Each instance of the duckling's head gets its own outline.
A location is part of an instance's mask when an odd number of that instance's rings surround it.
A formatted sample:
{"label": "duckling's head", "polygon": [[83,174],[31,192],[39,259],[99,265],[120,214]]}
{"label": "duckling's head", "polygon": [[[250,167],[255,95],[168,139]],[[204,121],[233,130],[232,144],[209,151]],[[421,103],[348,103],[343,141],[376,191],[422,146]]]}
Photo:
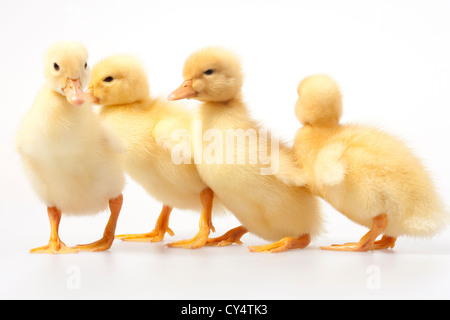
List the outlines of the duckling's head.
{"label": "duckling's head", "polygon": [[239,97],[242,85],[242,75],[239,60],[232,52],[220,47],[207,47],[195,52],[189,56],[185,63],[183,70],[183,75],[184,81],[182,85],[168,96],[168,100],[177,100],[187,98],[194,98],[201,101],[208,102],[226,102],[234,98]]}
{"label": "duckling's head", "polygon": [[301,81],[298,87],[298,99],[295,108],[296,117],[303,125],[308,124],[315,126],[333,126],[338,124],[342,114],[342,98],[339,88],[333,79],[326,75],[313,75]]}
{"label": "duckling's head", "polygon": [[89,85],[90,93],[93,95],[96,102],[105,106],[110,105],[122,105],[134,103],[149,99],[149,90],[147,78],[144,68],[140,61],[134,57],[129,55],[120,54],[108,57],[101,61],[93,67],[91,81]]}
{"label": "duckling's head", "polygon": [[69,102],[74,105],[80,105],[84,103],[84,94],[81,88],[86,85],[89,80],[89,68],[87,62],[88,54],[86,49],[81,43],[75,42],[56,42],[47,51],[44,61],[44,71],[47,84],[51,89],[65,96]]}

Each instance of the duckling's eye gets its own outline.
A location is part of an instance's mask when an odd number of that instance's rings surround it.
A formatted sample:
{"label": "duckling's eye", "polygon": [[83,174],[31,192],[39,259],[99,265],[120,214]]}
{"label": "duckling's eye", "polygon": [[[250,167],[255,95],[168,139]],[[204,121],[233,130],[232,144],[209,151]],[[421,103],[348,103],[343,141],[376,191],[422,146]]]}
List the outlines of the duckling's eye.
{"label": "duckling's eye", "polygon": [[84,65],[85,70],[87,67],[87,61]]}
{"label": "duckling's eye", "polygon": [[109,76],[107,77],[102,81],[107,82],[112,82],[113,81],[113,77]]}
{"label": "duckling's eye", "polygon": [[214,70],[213,69],[209,69],[204,72],[205,75],[209,75],[213,74]]}
{"label": "duckling's eye", "polygon": [[59,65],[55,62],[53,65],[54,69],[57,71],[61,70],[60,69]]}

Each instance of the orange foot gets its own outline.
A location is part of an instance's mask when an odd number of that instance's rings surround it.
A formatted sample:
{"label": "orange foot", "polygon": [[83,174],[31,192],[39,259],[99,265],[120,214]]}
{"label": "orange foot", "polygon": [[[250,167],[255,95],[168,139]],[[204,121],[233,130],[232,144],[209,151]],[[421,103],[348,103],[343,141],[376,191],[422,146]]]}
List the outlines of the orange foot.
{"label": "orange foot", "polygon": [[53,240],[51,239],[48,244],[48,245],[40,247],[35,248],[30,250],[30,253],[40,253],[57,254],[76,253],[80,251],[79,249],[67,247],[60,239]]}
{"label": "orange foot", "polygon": [[322,250],[345,251],[362,252],[392,248],[395,246],[396,238],[384,235],[382,237],[380,240],[376,241],[376,238],[383,232],[386,227],[387,223],[387,217],[384,213],[373,218],[373,225],[369,232],[364,235],[359,242],[355,243],[348,243],[341,245],[333,245],[329,246],[321,247]]}
{"label": "orange foot", "polygon": [[114,240],[114,237],[106,237],[104,236],[99,240],[89,244],[77,245],[73,248],[86,251],[96,252],[101,251],[105,251],[109,249],[111,247]]}
{"label": "orange foot", "polygon": [[74,248],[82,250],[94,252],[101,251],[105,251],[109,249],[112,245],[115,237],[114,236],[118,218],[119,216],[123,201],[123,197],[122,194],[117,197],[109,200],[109,205],[111,213],[110,218],[108,222],[104,232],[103,237],[99,240],[90,244],[80,245],[75,246]]}
{"label": "orange foot", "polygon": [[247,229],[242,226],[240,226],[230,230],[220,237],[212,238],[207,239],[206,245],[209,246],[218,246],[220,247],[230,245],[234,243],[239,244],[239,245],[243,243],[239,240],[244,234],[248,232]]}
{"label": "orange foot", "polygon": [[189,249],[196,249],[205,246],[206,242],[207,242],[210,231],[215,229],[210,229],[210,227],[202,227],[204,228],[200,228],[199,232],[191,239],[178,241],[167,244],[168,247],[173,247]]}
{"label": "orange foot", "polygon": [[30,250],[30,253],[47,253],[54,254],[63,253],[61,254],[68,253],[76,253],[80,251],[77,249],[68,247],[60,240],[58,231],[61,218],[61,211],[56,207],[47,207],[47,211],[49,219],[51,229],[51,233],[50,238],[48,245],[36,248]]}
{"label": "orange foot", "polygon": [[252,246],[248,247],[249,251],[254,252],[264,252],[277,253],[286,251],[292,249],[300,249],[304,248],[309,245],[310,241],[310,234],[306,234],[298,238],[286,237],[282,239],[277,242],[267,245],[257,246]]}
{"label": "orange foot", "polygon": [[394,248],[396,239],[397,238],[383,235],[381,239],[373,242],[372,244],[368,245],[359,242],[355,243],[347,243],[340,245],[334,244],[330,246],[321,247],[322,250],[345,251],[363,252],[375,250],[381,250],[390,248]]}
{"label": "orange foot", "polygon": [[127,234],[117,235],[116,238],[118,238],[122,240],[122,241],[143,242],[159,242],[163,240],[166,232],[167,233],[171,236],[173,236],[174,232],[169,228],[166,229],[168,230],[163,230],[155,228],[155,229],[148,233],[136,234]]}
{"label": "orange foot", "polygon": [[172,237],[175,233],[168,227],[170,214],[172,210],[172,207],[164,205],[156,224],[154,230],[149,233],[137,234],[129,234],[117,235],[116,238],[119,238],[124,241],[147,242],[159,242],[163,240],[166,232]]}

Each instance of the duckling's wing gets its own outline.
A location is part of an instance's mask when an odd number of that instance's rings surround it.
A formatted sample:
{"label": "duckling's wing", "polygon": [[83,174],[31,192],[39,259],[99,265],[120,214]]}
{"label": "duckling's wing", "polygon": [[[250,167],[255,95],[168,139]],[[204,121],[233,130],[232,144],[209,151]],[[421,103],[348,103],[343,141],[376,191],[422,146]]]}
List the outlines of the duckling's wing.
{"label": "duckling's wing", "polygon": [[280,164],[279,170],[275,173],[275,177],[282,182],[288,185],[304,186],[308,184],[308,179],[307,175],[302,168],[298,167],[293,163],[290,165],[286,165]]}
{"label": "duckling's wing", "polygon": [[180,155],[184,158],[184,163],[188,160],[193,164],[192,135],[191,128],[193,120],[193,115],[188,112],[190,111],[171,105],[164,105],[157,111],[157,121],[152,131],[152,135],[158,145],[165,150]]}
{"label": "duckling's wing", "polygon": [[282,182],[288,185],[304,186],[308,184],[308,177],[306,173],[302,167],[295,160],[294,151],[292,147],[289,147],[282,143],[279,146],[279,153],[278,158],[279,162],[277,170],[274,174],[275,177]]}
{"label": "duckling's wing", "polygon": [[344,144],[338,143],[331,143],[322,148],[318,153],[314,167],[314,172],[315,182],[319,185],[326,185],[331,186],[336,185],[340,183],[344,180],[347,170],[347,165],[342,156],[346,148]]}
{"label": "duckling's wing", "polygon": [[192,140],[190,131],[179,125],[175,119],[168,119],[159,121],[152,131],[152,135],[158,146],[162,148],[165,151],[170,153],[174,163],[181,164],[181,163],[190,164],[194,163],[193,156],[193,151],[191,142]]}

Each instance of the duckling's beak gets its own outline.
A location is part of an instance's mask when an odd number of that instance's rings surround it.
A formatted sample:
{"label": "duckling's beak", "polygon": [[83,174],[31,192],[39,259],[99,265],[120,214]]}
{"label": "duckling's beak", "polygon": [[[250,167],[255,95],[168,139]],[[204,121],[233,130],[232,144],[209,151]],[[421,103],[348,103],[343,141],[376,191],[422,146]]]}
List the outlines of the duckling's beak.
{"label": "duckling's beak", "polygon": [[88,88],[85,93],[86,93],[87,97],[93,102],[91,103],[98,104],[100,103],[100,99],[94,95],[94,91],[93,87],[89,86],[91,87],[88,87]]}
{"label": "duckling's beak", "polygon": [[193,89],[192,84],[192,80],[188,80],[184,81],[180,87],[179,87],[166,98],[170,101],[178,100],[197,96],[197,92]]}
{"label": "duckling's beak", "polygon": [[68,78],[67,81],[66,86],[63,90],[66,96],[67,101],[71,104],[74,105],[79,106],[83,104],[84,102],[84,93],[81,88],[81,86],[80,79],[72,79]]}

